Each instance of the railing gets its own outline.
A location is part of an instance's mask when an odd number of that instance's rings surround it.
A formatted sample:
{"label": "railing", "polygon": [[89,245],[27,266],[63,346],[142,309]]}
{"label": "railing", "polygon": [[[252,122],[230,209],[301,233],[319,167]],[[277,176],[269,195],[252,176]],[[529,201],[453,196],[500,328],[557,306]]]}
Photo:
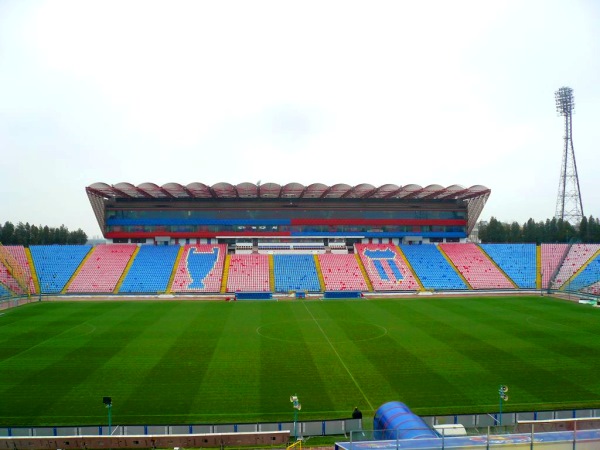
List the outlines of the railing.
{"label": "railing", "polygon": [[[163,425],[117,425],[109,427],[104,425],[88,426],[40,427],[0,427],[0,437],[9,437],[92,436],[122,436],[191,435],[202,434],[245,433],[288,431],[294,431],[294,421],[286,422],[230,424]],[[299,436],[347,435],[351,432],[362,428],[360,419],[339,419],[335,420],[297,422],[296,426]]]}
{"label": "railing", "polygon": [[[119,435],[123,436],[132,435],[153,435],[260,432],[294,430],[294,421],[284,422],[249,423],[203,424],[177,425],[114,425],[109,432],[107,425],[83,426],[45,427],[0,427],[0,436],[40,436]],[[461,424],[468,430],[469,434],[481,432],[485,433],[488,427],[493,428],[493,433],[502,430],[506,432],[516,429],[517,424],[521,424],[527,421],[565,421],[573,419],[588,419],[600,417],[600,409],[580,409],[531,412],[514,412],[502,414],[502,426],[497,426],[500,422],[499,413],[456,415],[421,416],[425,423],[432,428],[438,425]],[[363,426],[364,419],[334,419],[332,420],[298,421],[296,425],[299,436],[356,435],[354,432],[367,433]],[[366,428],[372,427],[370,422]]]}
{"label": "railing", "polygon": [[439,430],[438,436],[408,439],[402,437],[402,433],[415,434],[427,430],[421,429],[410,429],[398,430],[398,434],[394,435],[394,430],[387,430],[387,435],[383,438],[377,438],[372,431],[360,432],[356,431],[351,433],[349,442],[336,442],[336,450],[371,450],[375,448],[379,450],[425,450],[450,449],[454,450],[495,449],[517,449],[580,450],[592,450],[600,448],[600,430],[596,429],[556,431],[536,431],[529,427],[527,431],[521,432],[503,427],[487,427],[471,434],[454,434],[450,431]]}

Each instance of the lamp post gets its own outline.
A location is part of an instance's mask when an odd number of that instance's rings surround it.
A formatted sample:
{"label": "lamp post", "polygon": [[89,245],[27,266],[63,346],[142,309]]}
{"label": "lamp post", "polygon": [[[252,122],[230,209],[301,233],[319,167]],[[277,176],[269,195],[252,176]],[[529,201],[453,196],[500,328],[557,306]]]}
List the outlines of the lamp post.
{"label": "lamp post", "polygon": [[293,405],[294,411],[294,438],[297,439],[297,427],[298,413],[300,409],[301,411],[301,403],[300,403],[297,395],[294,395],[290,396],[290,401]]}
{"label": "lamp post", "polygon": [[505,392],[508,392],[508,386],[502,384],[499,388],[498,392],[499,396],[499,425],[502,426],[502,409],[503,403],[504,401],[508,401],[508,397]]}
{"label": "lamp post", "polygon": [[109,431],[108,436],[112,435],[112,416],[111,411],[112,413],[112,398],[108,396],[104,396],[106,397],[103,397],[103,403],[107,409],[108,411],[108,429]]}

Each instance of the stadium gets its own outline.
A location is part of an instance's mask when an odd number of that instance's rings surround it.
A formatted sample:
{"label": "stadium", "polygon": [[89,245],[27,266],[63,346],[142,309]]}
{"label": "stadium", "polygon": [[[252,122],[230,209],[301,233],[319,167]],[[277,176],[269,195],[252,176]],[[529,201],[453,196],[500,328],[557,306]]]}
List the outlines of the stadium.
{"label": "stadium", "polygon": [[[598,415],[600,386],[594,371],[600,362],[599,323],[595,306],[600,288],[600,244],[478,244],[471,237],[491,191],[484,186],[453,186],[312,184],[167,184],[93,183],[85,189],[106,245],[0,246],[0,294],[3,298],[0,335],[3,341],[1,428],[6,437],[28,432],[60,434],[56,427],[103,431],[107,405],[111,435],[111,412],[121,434],[127,427],[147,436],[170,427],[180,432],[290,430],[291,435],[345,434],[356,424],[346,421],[356,406],[384,427],[379,406],[399,399],[432,426],[456,423],[474,427],[518,425],[522,419],[590,419]],[[290,398],[302,399],[302,412]],[[510,386],[511,402],[501,388]]]}

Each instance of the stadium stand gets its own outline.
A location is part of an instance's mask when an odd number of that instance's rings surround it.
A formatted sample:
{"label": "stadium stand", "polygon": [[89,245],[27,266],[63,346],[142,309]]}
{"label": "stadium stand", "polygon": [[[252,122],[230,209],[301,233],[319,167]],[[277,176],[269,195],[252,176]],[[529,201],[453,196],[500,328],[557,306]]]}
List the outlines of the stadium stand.
{"label": "stadium stand", "polygon": [[542,288],[547,289],[553,276],[557,272],[562,261],[568,251],[569,245],[567,244],[541,244],[541,262]]}
{"label": "stadium stand", "polygon": [[11,295],[9,290],[2,284],[0,284],[0,297],[8,297]]}
{"label": "stadium stand", "polygon": [[266,292],[270,291],[270,281],[268,255],[264,254],[236,254],[231,256],[227,284],[227,292]]}
{"label": "stadium stand", "polygon": [[600,255],[596,255],[585,267],[585,268],[572,279],[568,286],[569,290],[581,291],[597,295],[600,293]]}
{"label": "stadium stand", "polygon": [[480,247],[472,243],[445,243],[438,245],[450,259],[473,289],[513,289],[516,287],[506,277],[482,251]]}
{"label": "stadium stand", "polygon": [[564,259],[562,264],[555,278],[552,282],[551,287],[554,289],[558,289],[564,286],[569,280],[583,265],[589,261],[600,248],[600,244],[573,244],[570,248],[568,253]]}
{"label": "stadium stand", "polygon": [[331,291],[368,291],[367,285],[354,254],[319,254],[318,257],[322,275],[324,280],[326,290]]}
{"label": "stadium stand", "polygon": [[112,293],[114,290],[124,270],[137,247],[135,244],[113,244],[109,245],[99,245],[95,247],[92,253],[84,262],[79,271],[74,277],[67,288],[66,293]]}
{"label": "stadium stand", "polygon": [[90,252],[92,246],[88,245],[45,245],[41,246],[31,246],[30,249],[38,277],[41,292],[45,294],[56,294],[61,292],[86,255]]}
{"label": "stadium stand", "polygon": [[29,287],[29,293],[35,293],[36,291],[35,285],[32,277],[31,270],[29,266],[29,262],[26,255],[24,246],[4,246],[3,248],[10,253],[19,266],[28,281]]}
{"label": "stadium stand", "polygon": [[398,251],[397,247],[392,244],[356,244],[356,251],[359,255],[374,289],[380,291],[400,290],[415,291],[419,289],[419,285],[411,271]]}
{"label": "stadium stand", "polygon": [[401,249],[423,285],[425,289],[442,290],[463,290],[468,288],[460,277],[444,257],[436,245],[428,244],[423,245],[401,245]]}
{"label": "stadium stand", "polygon": [[171,289],[172,292],[188,293],[201,292],[209,292],[214,293],[220,290],[223,273],[223,269],[227,248],[226,244],[198,244],[194,245],[186,245],[178,264]]}
{"label": "stadium stand", "polygon": [[25,294],[23,290],[19,285],[16,279],[11,275],[10,271],[4,264],[0,263],[0,283],[5,284],[6,289],[16,294],[20,295]]}
{"label": "stadium stand", "polygon": [[[429,290],[494,289],[535,289],[538,270],[542,276],[542,287],[547,289],[549,280],[554,276],[551,288],[600,294],[600,262],[596,256],[600,244],[542,244],[539,249],[533,244],[498,244],[442,243],[438,245],[355,244],[355,253],[329,253],[307,254],[306,250],[271,255],[255,253],[227,255],[227,244],[198,244],[162,246],[127,244],[107,244],[94,247],[73,245],[30,246],[31,257],[43,294],[72,293],[113,293],[116,286],[122,294],[145,293],[154,294],[166,292],[181,293],[288,292],[350,291],[361,292],[372,290],[377,291],[416,291],[422,287]],[[0,262],[0,295],[24,295],[23,289],[4,264]],[[29,277],[30,292],[35,292],[27,251],[23,246],[4,247]],[[173,281],[169,290],[169,280],[172,275]],[[537,268],[536,255],[541,259]],[[273,262],[271,271],[269,267],[270,258]]]}
{"label": "stadium stand", "polygon": [[526,289],[536,289],[536,244],[481,244],[480,246],[489,256],[519,288]]}
{"label": "stadium stand", "polygon": [[163,293],[167,291],[168,284],[180,246],[163,246],[143,245],[137,254],[119,290],[119,293]]}
{"label": "stadium stand", "polygon": [[306,254],[293,255],[291,254],[278,254],[273,256],[274,267],[275,287],[276,292],[302,291],[317,292],[321,289],[313,256]]}

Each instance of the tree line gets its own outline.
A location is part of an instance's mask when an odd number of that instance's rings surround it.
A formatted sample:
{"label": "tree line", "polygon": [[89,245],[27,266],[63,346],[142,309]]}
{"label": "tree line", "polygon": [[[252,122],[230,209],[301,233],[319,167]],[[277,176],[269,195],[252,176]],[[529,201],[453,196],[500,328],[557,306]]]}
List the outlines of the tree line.
{"label": "tree line", "polygon": [[71,231],[63,225],[57,228],[46,226],[38,226],[20,222],[16,226],[12,223],[8,221],[1,225],[0,223],[0,242],[3,245],[21,245],[26,247],[30,245],[72,244],[85,244],[88,239],[87,234],[82,230]]}
{"label": "tree line", "polygon": [[493,217],[486,223],[480,221],[479,230],[479,239],[484,243],[566,243],[571,242],[600,243],[600,220],[590,216],[589,218],[583,217],[580,223],[575,226],[561,219],[548,219],[536,223],[532,218],[522,225],[516,222],[509,223],[501,222]]}

